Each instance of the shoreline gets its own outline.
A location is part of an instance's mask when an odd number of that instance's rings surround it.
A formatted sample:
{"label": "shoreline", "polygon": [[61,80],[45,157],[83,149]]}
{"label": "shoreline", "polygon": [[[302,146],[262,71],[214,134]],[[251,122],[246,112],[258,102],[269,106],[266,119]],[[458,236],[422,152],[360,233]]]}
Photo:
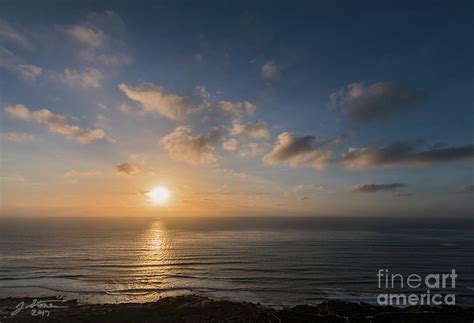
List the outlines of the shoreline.
{"label": "shoreline", "polygon": [[162,298],[155,302],[141,303],[93,304],[81,304],[74,300],[66,300],[58,298],[21,298],[6,298],[0,299],[0,322],[7,322],[157,322],[308,322],[365,322],[369,323],[386,322],[467,322],[472,323],[474,319],[474,307],[466,308],[458,306],[411,306],[406,308],[387,306],[381,306],[362,303],[332,300],[325,301],[317,305],[300,305],[278,309],[255,303],[212,299],[204,296],[192,295],[184,295]]}

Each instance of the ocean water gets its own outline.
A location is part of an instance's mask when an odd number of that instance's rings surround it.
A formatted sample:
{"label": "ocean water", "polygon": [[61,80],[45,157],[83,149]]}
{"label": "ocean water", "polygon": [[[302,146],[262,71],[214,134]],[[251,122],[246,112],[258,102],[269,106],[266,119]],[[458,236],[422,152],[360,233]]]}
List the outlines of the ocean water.
{"label": "ocean water", "polygon": [[78,299],[82,302],[137,302],[152,301],[164,296],[192,293],[227,299],[252,301],[274,306],[301,304],[315,304],[327,299],[339,299],[375,303],[377,295],[388,291],[379,288],[377,275],[378,269],[388,269],[390,273],[411,274],[450,273],[453,268],[458,275],[455,290],[442,292],[455,292],[457,305],[474,306],[474,221],[467,219],[415,219],[335,218],[248,218],[181,218],[177,219],[109,218],[72,218],[22,219],[0,218],[0,297],[43,296],[59,296]]}

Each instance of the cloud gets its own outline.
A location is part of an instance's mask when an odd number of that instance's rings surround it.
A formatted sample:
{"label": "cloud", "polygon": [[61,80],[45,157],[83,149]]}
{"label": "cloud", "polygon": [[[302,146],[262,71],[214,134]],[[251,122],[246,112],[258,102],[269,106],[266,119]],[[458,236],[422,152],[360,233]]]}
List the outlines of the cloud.
{"label": "cloud", "polygon": [[1,175],[0,178],[0,183],[25,183],[28,181],[23,175],[17,174],[10,174],[6,175]]}
{"label": "cloud", "polygon": [[148,89],[133,87],[131,87],[123,83],[119,85],[119,89],[131,100],[138,102],[140,107],[144,112],[151,113],[158,113],[171,120],[182,120],[191,113],[197,111],[197,108],[191,104],[190,100],[186,97],[173,94],[166,94],[162,88],[158,86],[153,86]]}
{"label": "cloud", "polygon": [[31,43],[20,31],[16,29],[12,26],[6,21],[0,19],[0,40],[2,40],[21,47],[28,49],[33,49],[33,45]]}
{"label": "cloud", "polygon": [[74,41],[86,47],[79,51],[79,58],[91,64],[118,65],[124,65],[131,64],[133,60],[129,53],[127,44],[120,39],[126,34],[126,27],[122,19],[112,11],[108,10],[103,12],[89,14],[81,23],[75,25],[62,28],[66,34],[70,36]]}
{"label": "cloud", "polygon": [[75,179],[83,177],[98,177],[103,175],[102,172],[98,171],[82,171],[70,170],[65,173],[64,173],[63,177],[66,179]]}
{"label": "cloud", "polygon": [[253,142],[242,146],[241,147],[238,152],[239,156],[244,157],[251,157],[259,155],[262,155],[273,147],[272,146],[271,144],[267,142],[261,142],[257,143]]}
{"label": "cloud", "polygon": [[386,146],[379,148],[364,147],[360,148],[350,148],[348,152],[340,157],[339,161],[343,163],[346,168],[356,170],[387,166],[402,165],[426,165],[445,162],[465,160],[474,158],[474,145],[470,145],[451,147],[437,148],[433,148],[426,150],[421,150],[417,149],[419,145],[419,141],[400,141],[387,144]]}
{"label": "cloud", "polygon": [[92,63],[98,63],[108,65],[127,65],[132,63],[133,61],[132,57],[127,53],[98,53],[97,51],[87,50],[82,50],[79,55],[81,59],[87,62]]}
{"label": "cloud", "polygon": [[314,136],[306,136],[300,137],[288,132],[284,132],[279,135],[272,151],[264,156],[263,159],[264,163],[271,165],[277,165],[287,163],[292,167],[304,166],[314,168],[320,170],[325,168],[330,163],[332,154],[328,147],[330,143],[329,141],[323,142],[317,142]]}
{"label": "cloud", "polygon": [[116,166],[116,168],[117,172],[126,174],[128,175],[132,175],[137,173],[138,171],[138,169],[130,164],[128,163],[123,163],[121,164]]}
{"label": "cloud", "polygon": [[25,63],[23,60],[13,54],[12,52],[5,48],[0,46],[0,67],[1,67],[19,76],[21,79],[29,81],[34,81],[37,77],[41,75],[43,71],[42,68],[35,65]]}
{"label": "cloud", "polygon": [[89,26],[79,25],[75,25],[67,29],[67,33],[75,39],[80,42],[94,48],[98,48],[102,46],[104,42],[105,35],[100,29]]}
{"label": "cloud", "polygon": [[238,171],[237,171],[233,169],[225,168],[214,168],[212,171],[220,174],[227,175],[238,178],[243,179],[250,177],[248,176],[250,175],[244,172]]}
{"label": "cloud", "polygon": [[0,140],[2,140],[14,142],[18,143],[31,142],[35,141],[35,137],[31,134],[30,133],[18,132],[8,132],[4,133],[0,133]]}
{"label": "cloud", "polygon": [[222,146],[224,150],[231,151],[236,151],[238,148],[238,141],[234,138],[230,138],[222,143]]}
{"label": "cloud", "polygon": [[4,110],[12,117],[17,119],[28,120],[31,116],[30,110],[25,106],[20,104],[16,104],[18,105],[11,106],[7,106]]}
{"label": "cloud", "polygon": [[293,192],[298,193],[307,191],[311,191],[316,192],[316,191],[321,192],[329,192],[329,190],[323,186],[322,185],[312,184],[303,184],[293,187]]}
{"label": "cloud", "polygon": [[474,192],[474,185],[463,185],[465,186],[460,186],[455,189],[456,192],[461,193],[470,193]]}
{"label": "cloud", "polygon": [[102,139],[106,136],[104,130],[100,129],[86,130],[74,125],[66,123],[65,116],[53,113],[46,109],[31,111],[24,105],[17,105],[13,106],[9,106],[5,107],[6,113],[12,117],[18,119],[32,121],[46,126],[50,132],[60,134],[68,138],[72,138],[83,144],[88,144]]}
{"label": "cloud", "polygon": [[395,114],[421,101],[423,96],[418,92],[389,82],[379,82],[366,86],[362,83],[353,83],[334,92],[330,96],[330,107],[333,109],[342,109],[351,120],[359,122],[365,122],[383,119]]}
{"label": "cloud", "polygon": [[34,65],[28,64],[21,64],[17,66],[19,72],[24,78],[29,80],[33,80],[37,77],[42,74],[42,68],[39,67]]}
{"label": "cloud", "polygon": [[230,116],[234,118],[239,118],[246,115],[248,116],[254,114],[256,110],[256,106],[252,103],[247,101],[239,102],[218,101],[216,105],[216,110],[218,114],[226,116]]}
{"label": "cloud", "polygon": [[82,178],[88,178],[99,177],[103,175],[104,174],[100,171],[93,170],[81,171],[71,170],[64,173],[63,177],[67,183],[76,183]]}
{"label": "cloud", "polygon": [[276,63],[272,61],[267,61],[261,68],[261,73],[263,78],[267,80],[271,80],[273,81],[281,79],[281,73],[280,69]]}
{"label": "cloud", "polygon": [[192,165],[209,164],[214,162],[217,160],[214,154],[214,148],[212,144],[216,139],[215,135],[211,134],[207,136],[203,135],[196,135],[192,134],[191,127],[179,126],[172,132],[162,138],[161,142],[168,154],[173,159],[183,161]]}
{"label": "cloud", "polygon": [[350,188],[350,191],[354,193],[372,193],[380,191],[391,191],[399,189],[397,188],[402,188],[406,186],[405,184],[397,183],[390,183],[388,184],[359,184],[355,185]]}
{"label": "cloud", "polygon": [[305,200],[309,200],[309,197],[304,196],[301,196],[297,197],[297,200],[301,201]]}
{"label": "cloud", "polygon": [[256,139],[265,138],[269,138],[271,135],[267,127],[267,124],[263,121],[258,121],[254,123],[241,123],[235,120],[233,123],[233,127],[230,132],[235,136],[243,137],[247,137]]}
{"label": "cloud", "polygon": [[52,72],[52,78],[57,81],[68,85],[72,87],[76,87],[79,86],[83,88],[101,88],[101,81],[103,77],[101,72],[94,68],[86,68],[82,71],[78,71],[66,68],[63,73]]}

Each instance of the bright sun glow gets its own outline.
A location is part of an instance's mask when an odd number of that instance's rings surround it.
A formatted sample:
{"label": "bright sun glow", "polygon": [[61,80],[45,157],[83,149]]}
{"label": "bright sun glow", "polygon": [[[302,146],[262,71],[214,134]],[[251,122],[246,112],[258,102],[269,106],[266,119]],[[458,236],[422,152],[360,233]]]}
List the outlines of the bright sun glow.
{"label": "bright sun glow", "polygon": [[161,186],[153,188],[149,193],[148,191],[147,195],[149,199],[153,204],[161,206],[162,205],[166,204],[169,200],[170,196],[170,191],[166,188]]}

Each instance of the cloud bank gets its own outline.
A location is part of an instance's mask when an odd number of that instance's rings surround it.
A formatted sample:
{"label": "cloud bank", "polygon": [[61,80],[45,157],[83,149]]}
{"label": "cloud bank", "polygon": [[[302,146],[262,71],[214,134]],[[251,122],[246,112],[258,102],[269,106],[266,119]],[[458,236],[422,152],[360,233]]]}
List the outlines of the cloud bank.
{"label": "cloud bank", "polygon": [[466,160],[474,158],[474,145],[470,145],[439,148],[434,148],[427,150],[422,150],[416,149],[420,146],[418,141],[400,141],[387,144],[386,146],[378,148],[365,147],[359,148],[350,148],[348,152],[342,155],[339,160],[347,169],[360,170],[377,167],[400,165],[425,165],[455,161]]}

